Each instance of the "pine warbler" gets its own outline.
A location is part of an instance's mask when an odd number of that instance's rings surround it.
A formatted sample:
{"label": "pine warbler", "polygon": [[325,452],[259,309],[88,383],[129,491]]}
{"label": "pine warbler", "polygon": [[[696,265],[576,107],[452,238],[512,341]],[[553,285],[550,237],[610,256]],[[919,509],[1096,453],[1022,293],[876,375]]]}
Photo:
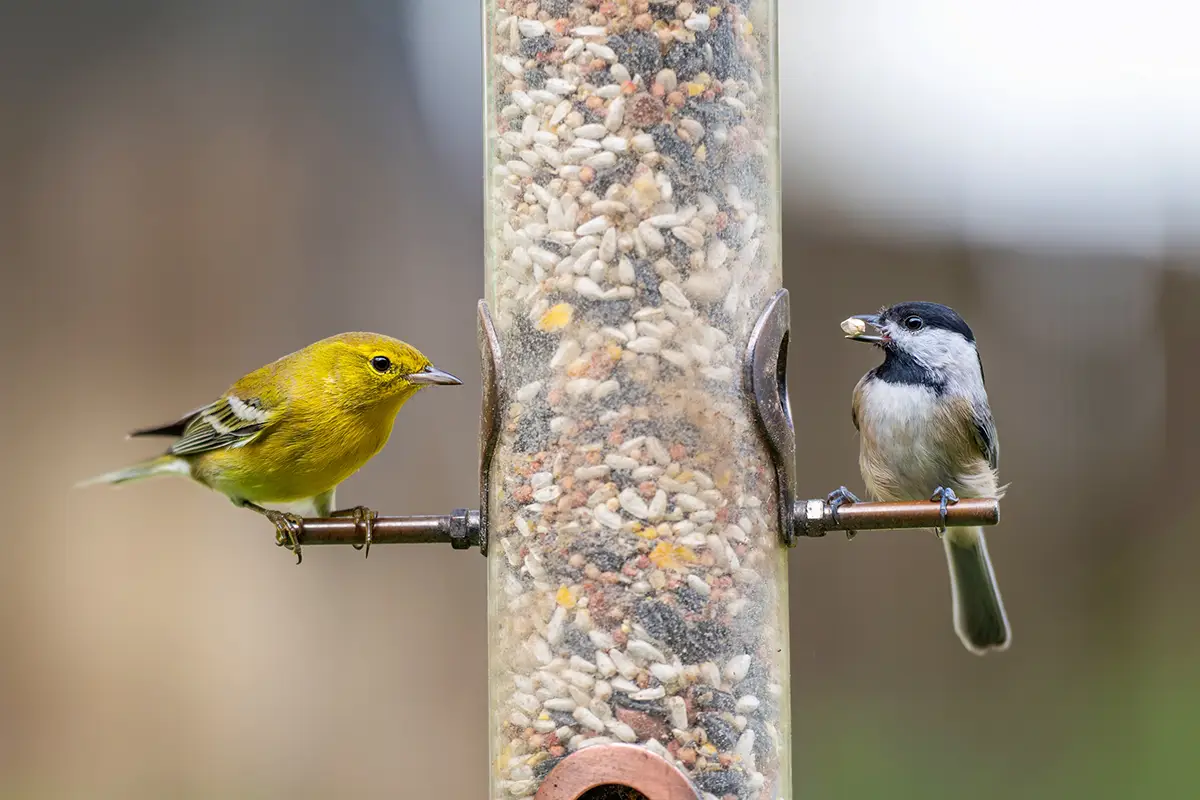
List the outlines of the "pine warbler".
{"label": "pine warbler", "polygon": [[135,431],[130,436],[163,436],[177,439],[164,454],[132,466],[96,477],[80,484],[117,484],[161,475],[182,474],[228,497],[234,504],[264,514],[276,527],[278,544],[289,548],[302,560],[297,534],[303,516],[352,516],[365,524],[368,555],[375,512],[361,506],[334,512],[335,489],[381,450],[389,438],[398,409],[419,390],[429,385],[461,385],[459,378],[435,368],[427,357],[405,342],[375,333],[344,333],[315,343],[244,376],[216,400],[169,424]]}

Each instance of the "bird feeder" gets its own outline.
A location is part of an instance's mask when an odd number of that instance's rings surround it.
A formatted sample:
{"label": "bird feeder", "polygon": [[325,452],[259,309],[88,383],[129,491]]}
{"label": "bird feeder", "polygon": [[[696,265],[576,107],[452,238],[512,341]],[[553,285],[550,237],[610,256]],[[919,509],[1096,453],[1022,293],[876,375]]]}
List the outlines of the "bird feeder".
{"label": "bird feeder", "polygon": [[[833,530],[937,526],[937,503],[854,504],[835,514],[824,500],[796,501],[793,473],[795,445],[786,384],[789,303],[781,280],[775,0],[718,0],[696,4],[671,0],[484,0],[486,137],[486,299],[478,305],[483,384],[479,508],[443,516],[305,520],[301,544],[362,543],[368,524],[373,543],[448,541],[458,548],[478,547],[488,558],[491,799],[500,800],[783,798],[792,796],[786,553],[798,538]],[[995,524],[996,501],[964,500],[948,510],[948,525]]]}

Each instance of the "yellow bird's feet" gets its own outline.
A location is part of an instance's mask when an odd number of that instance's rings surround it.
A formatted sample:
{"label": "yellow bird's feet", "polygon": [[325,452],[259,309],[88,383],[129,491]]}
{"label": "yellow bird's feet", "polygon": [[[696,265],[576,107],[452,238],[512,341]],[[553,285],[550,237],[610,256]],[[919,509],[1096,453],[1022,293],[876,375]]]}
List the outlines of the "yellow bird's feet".
{"label": "yellow bird's feet", "polygon": [[303,523],[303,518],[298,515],[274,510],[265,510],[264,515],[276,526],[276,537],[277,545],[285,547],[294,552],[297,558],[297,564],[301,564],[302,558],[301,549],[298,539]]}
{"label": "yellow bird's feet", "polygon": [[364,529],[364,543],[360,545],[351,545],[357,550],[364,549],[364,558],[369,557],[369,551],[373,538],[373,525],[378,516],[378,512],[363,506],[357,506],[352,508],[335,511],[330,514],[331,517],[353,517],[357,524]]}

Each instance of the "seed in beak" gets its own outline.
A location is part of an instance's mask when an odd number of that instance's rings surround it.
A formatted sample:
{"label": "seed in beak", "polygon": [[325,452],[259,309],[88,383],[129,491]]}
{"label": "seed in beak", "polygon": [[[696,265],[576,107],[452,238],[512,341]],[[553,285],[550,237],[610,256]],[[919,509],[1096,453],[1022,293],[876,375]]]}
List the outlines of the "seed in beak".
{"label": "seed in beak", "polygon": [[840,327],[847,336],[855,336],[863,334],[866,330],[866,324],[862,319],[851,317],[841,322]]}

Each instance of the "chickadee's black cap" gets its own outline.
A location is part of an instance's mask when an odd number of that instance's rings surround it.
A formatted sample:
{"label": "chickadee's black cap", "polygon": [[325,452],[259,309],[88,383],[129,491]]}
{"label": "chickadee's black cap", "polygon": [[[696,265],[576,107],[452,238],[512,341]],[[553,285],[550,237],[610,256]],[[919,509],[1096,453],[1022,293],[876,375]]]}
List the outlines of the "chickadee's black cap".
{"label": "chickadee's black cap", "polygon": [[920,301],[898,303],[885,310],[881,315],[882,319],[901,323],[911,316],[918,316],[926,327],[943,329],[960,334],[969,342],[975,343],[974,334],[962,317],[950,307],[936,303]]}

